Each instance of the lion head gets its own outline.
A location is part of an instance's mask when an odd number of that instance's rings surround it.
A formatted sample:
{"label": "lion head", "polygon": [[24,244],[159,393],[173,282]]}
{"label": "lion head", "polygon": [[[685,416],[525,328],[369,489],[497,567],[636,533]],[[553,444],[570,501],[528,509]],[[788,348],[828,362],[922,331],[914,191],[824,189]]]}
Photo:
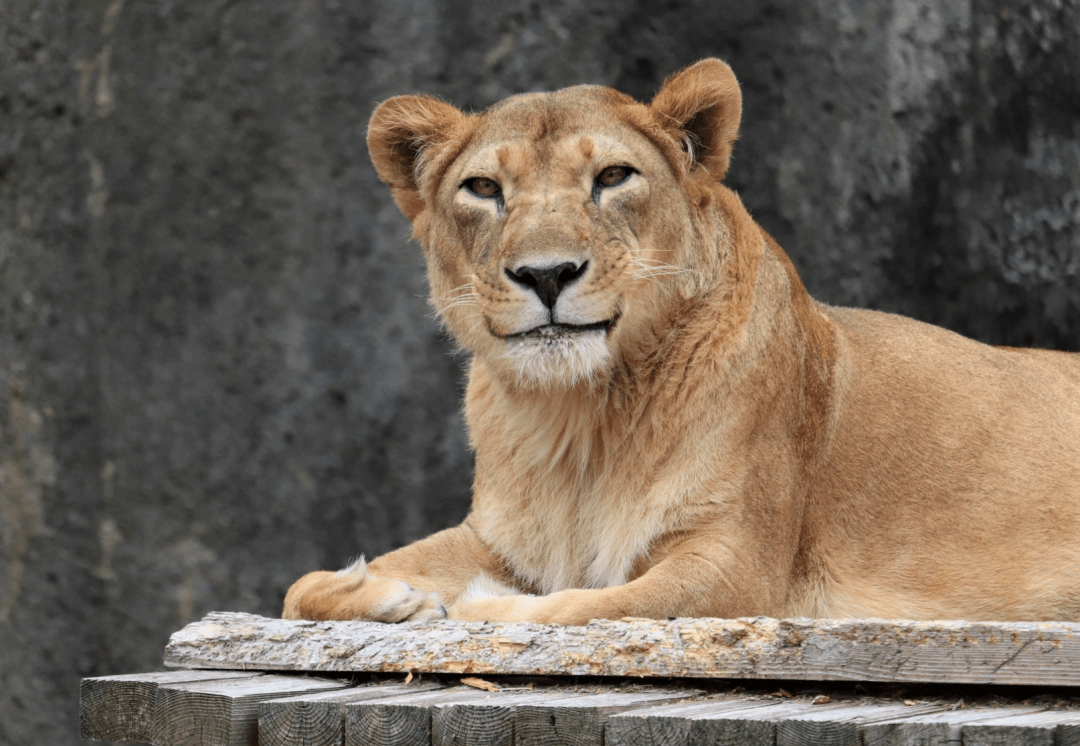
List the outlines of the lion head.
{"label": "lion head", "polygon": [[629,355],[642,354],[668,325],[661,321],[679,302],[692,298],[717,281],[719,267],[730,248],[726,227],[714,208],[717,182],[725,176],[741,116],[741,93],[731,69],[719,60],[705,60],[670,78],[648,106],[606,87],[578,86],[554,92],[514,96],[478,114],[468,114],[429,96],[399,96],[380,104],[371,120],[367,142],[379,177],[388,184],[426,254],[432,303],[452,336],[492,373],[510,384],[549,388],[599,381]]}

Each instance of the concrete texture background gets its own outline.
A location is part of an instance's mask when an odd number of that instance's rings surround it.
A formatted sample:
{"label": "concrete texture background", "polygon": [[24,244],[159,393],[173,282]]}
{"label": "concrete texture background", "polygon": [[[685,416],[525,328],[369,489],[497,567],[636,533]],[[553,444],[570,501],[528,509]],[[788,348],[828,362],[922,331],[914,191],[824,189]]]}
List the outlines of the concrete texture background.
{"label": "concrete texture background", "polygon": [[428,314],[420,253],[368,162],[362,135],[374,103],[393,94],[423,90],[476,110],[509,94],[585,82],[607,84],[647,100],[670,71],[710,54],[727,59],[745,86],[744,130],[729,177],[756,217],[790,253],[812,293],[825,301],[904,312],[992,343],[1080,349],[1080,0],[673,0],[669,2],[394,0],[4,0],[0,7],[0,744],[75,744],[78,677],[156,669],[169,633],[214,608],[275,615],[287,585],[305,570],[341,566],[359,552],[376,555],[464,517],[472,468],[458,413],[461,363]]}

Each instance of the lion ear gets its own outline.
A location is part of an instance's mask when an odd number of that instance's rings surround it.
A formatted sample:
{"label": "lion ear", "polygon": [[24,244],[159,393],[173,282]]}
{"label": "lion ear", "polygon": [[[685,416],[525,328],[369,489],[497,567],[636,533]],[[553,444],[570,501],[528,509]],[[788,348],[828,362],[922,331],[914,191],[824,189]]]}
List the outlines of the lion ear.
{"label": "lion ear", "polygon": [[367,142],[372,161],[381,180],[390,187],[396,203],[407,218],[413,220],[425,206],[420,186],[420,176],[429,150],[453,137],[466,115],[453,106],[429,96],[397,96],[387,100],[376,108],[368,125]]}
{"label": "lion ear", "polygon": [[741,92],[733,71],[727,64],[717,59],[705,59],[670,76],[650,103],[650,109],[656,113],[667,129],[678,129],[677,135],[696,162],[702,164],[716,180],[721,180],[727,172],[731,154],[738,133],[741,116]]}

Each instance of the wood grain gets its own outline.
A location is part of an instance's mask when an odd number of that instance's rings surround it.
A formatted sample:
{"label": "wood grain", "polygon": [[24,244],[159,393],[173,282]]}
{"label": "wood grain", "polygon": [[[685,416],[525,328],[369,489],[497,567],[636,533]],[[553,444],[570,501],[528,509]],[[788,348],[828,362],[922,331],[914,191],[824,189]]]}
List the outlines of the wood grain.
{"label": "wood grain", "polygon": [[1057,746],[1064,738],[1058,739],[1059,729],[1075,728],[1080,721],[1080,711],[1059,711],[1050,710],[1033,714],[1012,714],[966,724],[961,728],[962,741],[965,746]]}
{"label": "wood grain", "polygon": [[82,683],[86,695],[80,705],[84,738],[153,742],[157,744],[246,744],[277,745],[382,744],[425,746],[532,746],[539,744],[586,746],[711,746],[811,744],[885,746],[944,746],[963,742],[969,746],[993,746],[997,744],[1080,746],[1080,710],[1017,704],[941,709],[958,705],[959,701],[903,704],[866,698],[814,705],[809,698],[781,699],[755,694],[715,694],[705,697],[695,688],[563,682],[524,690],[508,689],[492,692],[467,687],[425,683],[374,685],[350,688],[346,682],[301,676],[212,671],[179,671],[175,672],[89,679]]}
{"label": "wood grain", "polygon": [[[724,741],[717,741],[718,731],[711,724],[700,722],[700,719],[718,718],[727,712],[775,705],[775,700],[766,701],[730,696],[679,704],[645,708],[614,716],[608,720],[605,732],[606,746],[688,746],[692,744],[712,745]],[[756,743],[753,733],[738,733],[738,740],[731,743]]]}
{"label": "wood grain", "polygon": [[170,666],[263,670],[423,672],[480,674],[577,675],[1002,684],[1080,686],[1080,623],[989,623],[787,619],[702,619],[597,621],[582,627],[440,621],[394,625],[365,622],[311,622],[270,619],[244,614],[216,612],[172,635],[164,660]]}
{"label": "wood grain", "polygon": [[834,706],[812,706],[801,712],[776,723],[776,746],[799,746],[803,744],[817,744],[821,746],[862,746],[864,741],[863,733],[867,725],[917,714],[929,714],[944,709],[941,705],[908,706],[901,704],[872,703],[852,705],[839,704]]}
{"label": "wood grain", "polygon": [[156,693],[154,720],[151,739],[154,746],[238,746],[258,743],[258,705],[261,701],[290,695],[345,688],[347,684],[343,681],[295,676],[265,675],[258,678],[185,683],[159,686]]}
{"label": "wood grain", "polygon": [[960,743],[962,729],[965,724],[1001,717],[1032,715],[1040,712],[1042,708],[1035,706],[1011,705],[998,707],[984,707],[947,710],[931,713],[912,713],[900,718],[868,724],[863,729],[863,736],[866,744],[874,746],[943,746]]}
{"label": "wood grain", "polygon": [[433,687],[422,684],[405,685],[401,684],[383,684],[328,691],[263,701],[258,704],[258,718],[259,746],[285,746],[291,744],[303,744],[307,746],[340,746],[344,740],[345,705],[429,690]]}
{"label": "wood grain", "polygon": [[123,740],[149,742],[152,737],[155,700],[158,686],[200,681],[245,678],[253,678],[262,674],[226,671],[182,670],[167,672],[85,678],[80,683],[79,717],[80,721],[80,738],[87,740],[116,741]]}
{"label": "wood grain", "polygon": [[[438,691],[403,695],[345,706],[345,721],[344,744],[348,746],[429,746],[432,742],[432,709],[439,704],[454,705],[479,701],[492,697],[492,693],[464,686],[458,686]],[[495,733],[495,743],[502,743]]]}
{"label": "wood grain", "polygon": [[777,726],[789,718],[803,715],[815,707],[807,701],[779,701],[768,706],[736,709],[726,711],[715,716],[703,717],[695,721],[691,730],[690,745],[701,746],[705,744],[721,744],[725,746],[777,746]]}
{"label": "wood grain", "polygon": [[681,700],[699,696],[701,692],[693,690],[642,690],[638,691],[609,691],[561,699],[554,693],[550,693],[543,701],[525,704],[518,708],[513,717],[516,746],[601,746],[604,742],[604,732],[610,717],[631,710],[657,704],[666,700]]}
{"label": "wood grain", "polygon": [[1080,746],[1080,718],[1075,722],[1058,724],[1055,731],[1058,746]]}

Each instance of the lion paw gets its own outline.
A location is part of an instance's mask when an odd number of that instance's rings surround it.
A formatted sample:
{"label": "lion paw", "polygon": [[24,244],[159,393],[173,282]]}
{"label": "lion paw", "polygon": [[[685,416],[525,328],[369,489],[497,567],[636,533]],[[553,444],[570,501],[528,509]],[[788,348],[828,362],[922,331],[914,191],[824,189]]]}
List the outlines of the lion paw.
{"label": "lion paw", "polygon": [[464,621],[529,621],[538,597],[522,594],[519,590],[499,582],[485,575],[480,575],[473,579],[462,596],[455,601],[449,610],[449,618]]}
{"label": "lion paw", "polygon": [[392,623],[408,621],[427,621],[446,618],[446,611],[438,594],[421,591],[402,581],[374,576],[366,570],[366,561],[362,558],[337,573],[323,572],[310,573],[295,583],[286,596],[282,618],[322,620],[362,620]]}

